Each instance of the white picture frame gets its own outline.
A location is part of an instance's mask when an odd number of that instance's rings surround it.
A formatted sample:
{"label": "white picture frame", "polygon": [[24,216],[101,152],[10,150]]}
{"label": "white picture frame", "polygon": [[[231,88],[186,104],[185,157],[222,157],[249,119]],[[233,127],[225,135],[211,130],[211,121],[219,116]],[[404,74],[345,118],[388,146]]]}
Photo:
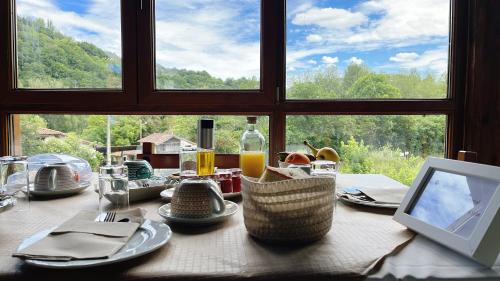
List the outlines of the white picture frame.
{"label": "white picture frame", "polygon": [[[475,260],[483,265],[491,267],[499,255],[500,247],[500,167],[486,165],[462,161],[429,157],[424,164],[395,214],[393,219],[412,230]],[[450,177],[465,176],[468,190],[472,199],[474,189],[483,190],[485,185],[477,186],[471,182],[487,182],[489,187],[487,196],[483,196],[484,200],[473,200],[475,212],[471,210],[470,218],[466,222],[462,222],[462,226],[468,223],[475,226],[467,228],[468,235],[460,234],[460,235],[435,225],[437,223],[424,221],[435,219],[427,217],[417,218],[416,208],[429,207],[419,199],[429,185],[429,190],[437,190],[440,181],[433,178],[435,174]],[[478,201],[480,206],[479,210],[475,208]],[[460,217],[457,221],[461,220],[468,212]],[[434,200],[432,204],[439,204]],[[445,209],[445,206],[438,206]]]}

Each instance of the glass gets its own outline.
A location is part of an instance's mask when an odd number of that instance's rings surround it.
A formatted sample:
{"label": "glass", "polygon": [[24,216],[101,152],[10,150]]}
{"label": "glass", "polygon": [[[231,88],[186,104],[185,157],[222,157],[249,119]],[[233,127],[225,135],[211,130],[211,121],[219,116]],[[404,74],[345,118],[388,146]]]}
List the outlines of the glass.
{"label": "glass", "polygon": [[241,169],[237,168],[233,168],[231,169],[232,173],[232,182],[233,192],[241,192],[241,173],[242,173]]}
{"label": "glass", "polygon": [[188,3],[181,1],[157,0],[155,4],[155,13],[156,89],[260,89],[260,43],[261,1],[255,0],[230,0],[192,1]]}
{"label": "glass", "polygon": [[79,1],[69,0],[47,1],[16,0],[17,38],[17,84],[19,88],[56,88],[60,89],[77,88],[122,88],[122,65],[120,0],[102,1],[83,0]]}
{"label": "glass", "polygon": [[10,199],[14,201],[16,211],[24,211],[29,209],[30,198],[29,195],[29,189],[28,164],[25,157],[13,157],[8,156],[4,157],[0,157],[0,199],[4,200],[6,199]]}
{"label": "glass", "polygon": [[193,146],[184,146],[186,147],[182,147],[180,153],[179,157],[180,163],[179,168],[180,166],[180,174],[181,176],[192,175],[196,175],[197,164],[197,148]]}
{"label": "glass", "polygon": [[450,32],[450,0],[432,1],[411,0],[407,1],[386,1],[380,2],[367,0],[355,1],[343,1],[327,0],[308,3],[302,0],[287,0],[286,55],[286,90],[288,99],[439,99],[447,97],[447,93]]}
{"label": "glass", "polygon": [[256,117],[247,117],[247,125],[246,129],[241,138],[240,162],[240,166],[243,175],[257,178],[261,176],[264,171],[265,167],[265,155],[264,150],[265,140],[263,136],[256,128]]}
{"label": "glass", "polygon": [[223,193],[232,193],[233,191],[232,175],[232,171],[231,170],[227,170],[221,169],[222,170],[218,170],[216,174],[217,180],[219,183],[220,188],[222,192]]}
{"label": "glass", "polygon": [[[129,208],[129,198],[128,177],[127,179],[128,172],[127,167],[122,165],[117,165],[115,166],[104,166],[100,168],[99,179],[99,212],[101,215],[107,211],[123,210]],[[102,198],[106,198],[110,203],[108,205]]]}
{"label": "glass", "polygon": [[422,192],[408,213],[412,216],[427,223],[456,234],[462,237],[470,237],[480,219],[482,214],[489,203],[498,186],[498,182],[474,176],[455,174],[444,171],[434,170],[428,179]]}
{"label": "glass", "polygon": [[446,119],[445,115],[409,116],[313,116],[294,115],[286,118],[286,151],[310,153],[310,149],[304,145],[303,141],[308,140],[315,148],[330,147],[336,150],[340,156],[342,173],[369,174],[383,174],[410,186],[427,156],[443,157],[445,153]]}

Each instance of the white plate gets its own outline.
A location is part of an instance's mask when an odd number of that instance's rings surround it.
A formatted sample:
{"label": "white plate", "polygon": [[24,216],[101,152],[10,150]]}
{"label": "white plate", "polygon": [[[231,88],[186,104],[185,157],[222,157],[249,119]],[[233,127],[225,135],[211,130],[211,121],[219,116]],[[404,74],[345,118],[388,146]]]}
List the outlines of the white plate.
{"label": "white plate", "polygon": [[[24,261],[31,265],[39,267],[62,269],[83,268],[99,266],[120,262],[141,256],[149,253],[165,245],[171,237],[172,233],[168,225],[163,223],[149,220],[145,220],[138,230],[134,234],[130,239],[117,253],[110,257],[105,259],[92,259],[82,260],[60,261],[37,260],[27,259]],[[51,229],[42,231],[24,240],[18,248],[19,251],[40,240],[46,236],[53,230]]]}
{"label": "white plate", "polygon": [[214,214],[213,216],[206,218],[181,218],[172,216],[171,211],[171,203],[166,204],[160,207],[158,210],[159,215],[167,219],[168,221],[178,223],[196,225],[211,224],[220,222],[235,214],[238,210],[238,205],[233,202],[225,200],[225,204],[226,210],[221,214]]}
{"label": "white plate", "polygon": [[[174,192],[174,188],[169,188],[171,189],[167,189],[161,192],[160,195],[163,199],[167,200],[171,200],[172,197]],[[226,199],[231,199],[236,198],[241,196],[241,192],[235,192],[231,193],[223,193],[223,198]]]}
{"label": "white plate", "polygon": [[[86,189],[86,188],[90,186],[90,184],[86,183],[88,184],[83,184],[77,187],[68,189],[48,190],[35,190],[33,186],[34,185],[30,185],[30,196],[41,197],[56,197],[75,194],[79,193]],[[25,187],[21,190],[25,193],[27,193],[26,191],[26,187]]]}
{"label": "white plate", "polygon": [[[166,186],[162,185],[162,186],[147,187],[135,188],[129,188],[129,202],[141,201],[144,200],[158,198],[160,197],[160,193],[164,190]],[[112,203],[114,203],[113,197],[105,195],[105,198]],[[94,192],[99,193],[99,192],[100,191],[95,189]]]}
{"label": "white plate", "polygon": [[349,196],[345,196],[345,195],[341,193],[337,193],[337,198],[342,201],[345,202],[353,204],[379,208],[393,209],[397,209],[398,208],[400,204],[392,203],[380,203],[376,201],[369,201],[356,199],[355,197]]}

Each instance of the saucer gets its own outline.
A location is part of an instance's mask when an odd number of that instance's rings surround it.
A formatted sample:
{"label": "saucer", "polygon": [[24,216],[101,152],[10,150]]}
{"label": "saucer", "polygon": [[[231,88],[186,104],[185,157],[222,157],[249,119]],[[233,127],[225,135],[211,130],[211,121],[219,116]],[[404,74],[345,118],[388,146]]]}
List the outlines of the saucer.
{"label": "saucer", "polygon": [[[33,185],[31,183],[30,186],[30,196],[39,197],[47,197],[45,198],[53,197],[57,197],[76,194],[81,192],[91,185],[89,184],[91,183],[82,183],[78,186],[73,188],[64,189],[52,190],[35,190]],[[22,190],[25,193],[27,193],[26,188],[25,186]]]}
{"label": "saucer", "polygon": [[0,212],[2,212],[12,207],[16,204],[16,198],[10,197],[10,196],[5,198],[1,200],[0,201]]}
{"label": "saucer", "polygon": [[[160,194],[161,198],[167,200],[171,200],[173,195],[174,191],[175,188],[168,188],[170,189],[163,190]],[[226,199],[233,199],[241,196],[241,192],[233,192],[231,193],[223,193],[223,198]]]}
{"label": "saucer", "polygon": [[224,212],[220,214],[215,214],[210,217],[204,218],[181,218],[172,216],[171,211],[171,203],[166,204],[160,207],[158,210],[159,215],[167,219],[168,221],[178,223],[193,225],[201,225],[212,224],[220,222],[235,214],[238,210],[238,205],[233,202],[225,200],[225,206],[226,208]]}

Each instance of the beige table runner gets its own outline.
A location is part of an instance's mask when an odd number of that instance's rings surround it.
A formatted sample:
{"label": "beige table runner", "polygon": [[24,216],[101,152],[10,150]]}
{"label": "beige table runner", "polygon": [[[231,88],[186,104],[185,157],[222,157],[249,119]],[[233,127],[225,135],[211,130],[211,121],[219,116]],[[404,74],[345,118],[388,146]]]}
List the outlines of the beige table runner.
{"label": "beige table runner", "polygon": [[[121,264],[71,273],[72,280],[88,280],[105,273],[107,280],[164,280],[217,279],[221,278],[263,280],[283,279],[290,280],[330,280],[336,277],[359,279],[363,278],[362,273],[379,258],[390,252],[397,246],[411,238],[413,234],[392,220],[392,214],[371,212],[368,208],[353,208],[338,202],[332,229],[323,240],[308,245],[280,246],[263,243],[250,237],[245,228],[241,211],[222,224],[201,228],[193,228],[172,225],[173,237],[166,246],[150,255]],[[10,256],[22,239],[38,231],[51,227],[56,222],[76,214],[80,209],[97,209],[97,195],[90,189],[77,196],[47,201],[33,201],[30,212],[16,212],[12,211],[0,213],[0,278],[9,277],[15,280],[28,279],[45,280],[68,280],[68,271],[45,271],[24,266],[21,261]],[[157,208],[166,202],[159,200],[135,205],[148,210],[147,219],[162,220],[157,214]]]}

